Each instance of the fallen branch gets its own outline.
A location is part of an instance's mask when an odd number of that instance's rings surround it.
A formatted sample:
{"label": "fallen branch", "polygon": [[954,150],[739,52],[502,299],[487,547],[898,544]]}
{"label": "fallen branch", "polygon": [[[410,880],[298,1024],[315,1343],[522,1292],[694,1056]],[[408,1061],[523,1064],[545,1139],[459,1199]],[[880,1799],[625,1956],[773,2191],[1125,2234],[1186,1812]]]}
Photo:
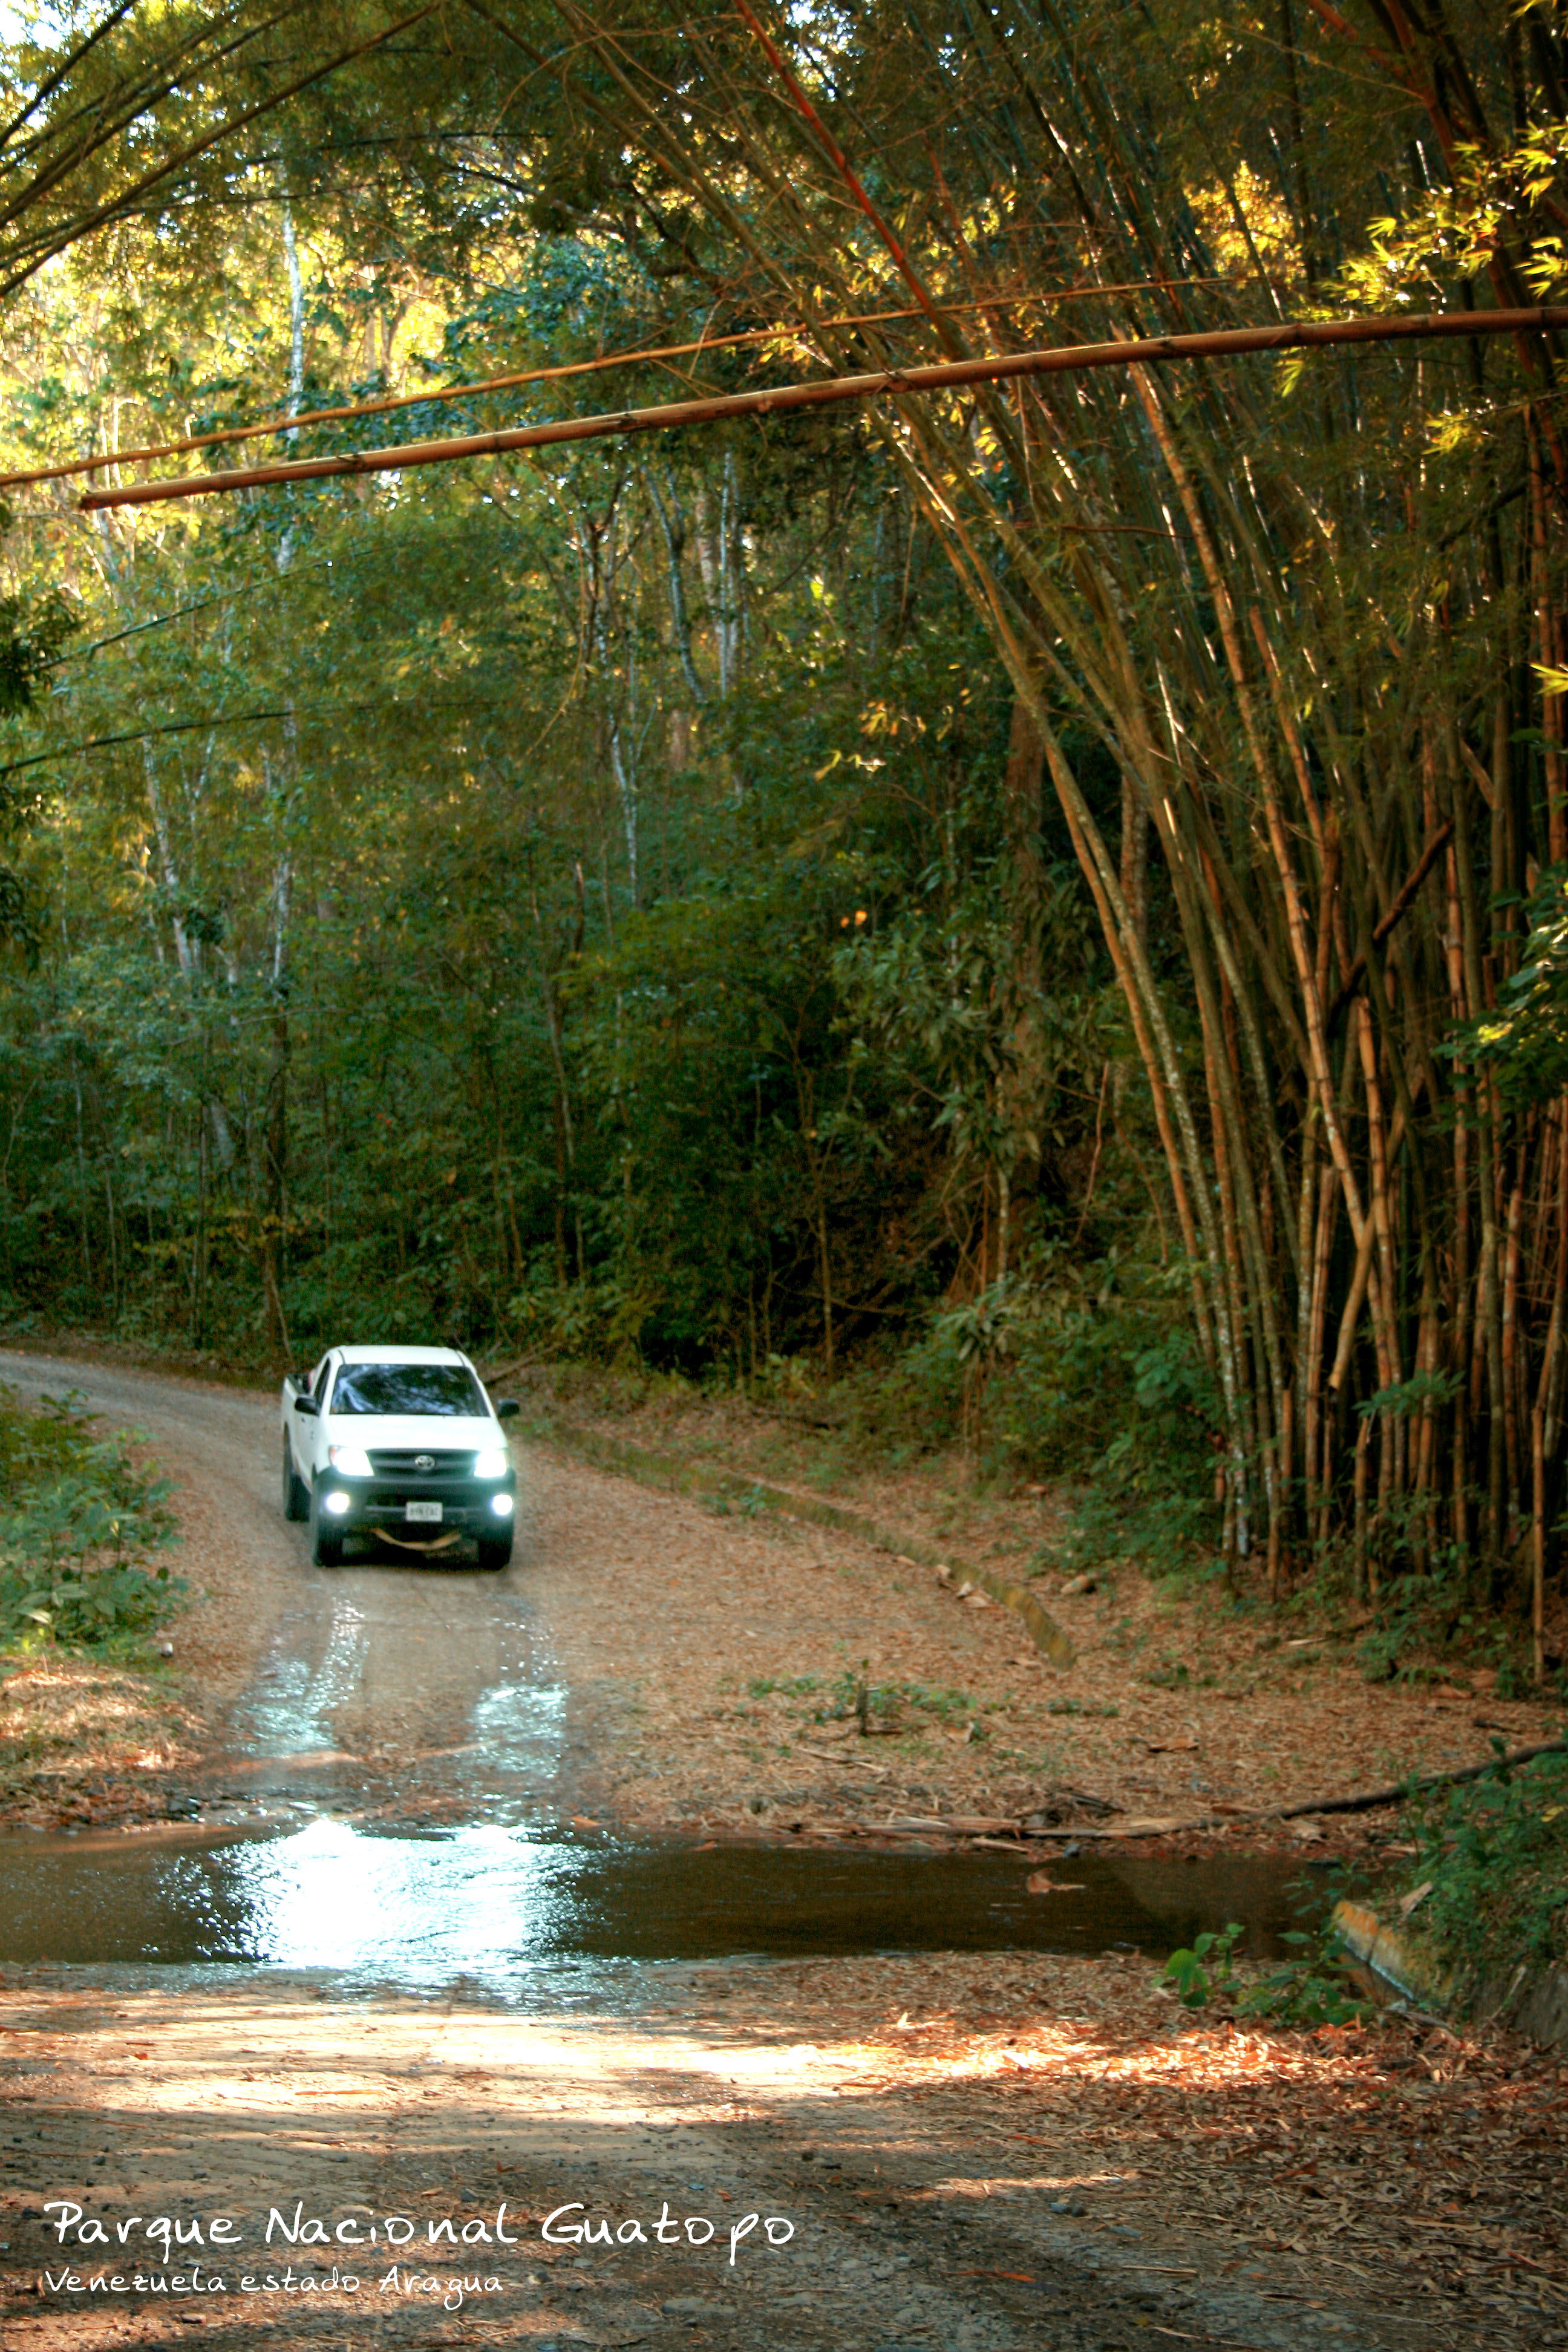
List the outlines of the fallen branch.
{"label": "fallen branch", "polygon": [[871,1772],[879,1777],[889,1777],[891,1768],[881,1766],[847,1751],[843,1752],[816,1748],[797,1740],[794,1744],[800,1752],[810,1755],[822,1760],[853,1765]]}
{"label": "fallen branch", "polygon": [[1254,1818],[1294,1819],[1315,1814],[1367,1811],[1405,1801],[1408,1796],[1432,1789],[1476,1781],[1496,1769],[1510,1768],[1548,1753],[1568,1752],[1568,1740],[1558,1738],[1491,1758],[1479,1765],[1426,1774],[1392,1786],[1343,1798],[1320,1800],[1273,1811]]}
{"label": "fallen branch", "polygon": [[1211,1830],[1242,1822],[1288,1821],[1326,1814],[1346,1814],[1368,1811],[1404,1802],[1411,1796],[1433,1789],[1477,1781],[1496,1770],[1516,1767],[1545,1754],[1568,1752],[1568,1740],[1560,1738],[1521,1748],[1473,1766],[1447,1769],[1406,1780],[1396,1784],[1348,1796],[1311,1800],[1286,1808],[1272,1808],[1205,1815],[1184,1820],[1136,1821],[1108,1829],[1084,1825],[1025,1830],[1022,1834],[1034,1839],[1102,1838],[1181,1833]]}

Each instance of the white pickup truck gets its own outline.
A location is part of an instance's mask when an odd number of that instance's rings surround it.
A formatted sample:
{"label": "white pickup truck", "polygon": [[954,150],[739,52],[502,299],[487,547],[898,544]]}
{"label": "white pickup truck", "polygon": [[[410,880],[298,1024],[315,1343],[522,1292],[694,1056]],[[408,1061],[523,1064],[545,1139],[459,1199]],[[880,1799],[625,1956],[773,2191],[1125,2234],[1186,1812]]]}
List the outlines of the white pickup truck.
{"label": "white pickup truck", "polygon": [[493,1406],[469,1360],[454,1349],[364,1346],[331,1349],[310,1374],[284,1379],[281,1396],[283,1509],[288,1519],[310,1522],[313,1561],[320,1566],[340,1566],[348,1537],[363,1534],[427,1556],[447,1553],[466,1538],[475,1539],[480,1568],[505,1569],[512,1555],[516,1477],[501,1423],[519,1414],[518,1402],[504,1399]]}

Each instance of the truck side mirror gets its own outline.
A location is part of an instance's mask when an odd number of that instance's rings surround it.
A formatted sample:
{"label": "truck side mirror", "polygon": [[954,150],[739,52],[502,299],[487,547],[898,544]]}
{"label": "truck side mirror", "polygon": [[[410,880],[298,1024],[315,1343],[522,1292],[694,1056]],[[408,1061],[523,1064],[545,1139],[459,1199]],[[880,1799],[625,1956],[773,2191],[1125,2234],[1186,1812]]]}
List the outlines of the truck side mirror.
{"label": "truck side mirror", "polygon": [[319,1417],[320,1408],[316,1399],[308,1395],[296,1396],[293,1407],[294,1412],[308,1417]]}
{"label": "truck side mirror", "polygon": [[521,1412],[521,1405],[516,1399],[505,1399],[499,1402],[495,1408],[497,1420],[502,1422],[517,1417]]}

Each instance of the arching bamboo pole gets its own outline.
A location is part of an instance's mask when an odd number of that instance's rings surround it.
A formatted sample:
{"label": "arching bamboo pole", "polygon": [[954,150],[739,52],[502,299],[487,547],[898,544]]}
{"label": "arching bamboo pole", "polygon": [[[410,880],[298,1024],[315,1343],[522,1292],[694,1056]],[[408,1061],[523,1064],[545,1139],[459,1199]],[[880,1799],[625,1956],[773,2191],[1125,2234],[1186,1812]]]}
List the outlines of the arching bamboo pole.
{"label": "arching bamboo pole", "polygon": [[1509,310],[1374,316],[1296,322],[994,354],[900,370],[881,371],[485,433],[91,490],[79,501],[81,511],[91,511],[312,479],[358,476],[616,436],[834,404],[854,404],[1016,378],[1342,345],[1568,330],[1568,306],[1541,306]]}

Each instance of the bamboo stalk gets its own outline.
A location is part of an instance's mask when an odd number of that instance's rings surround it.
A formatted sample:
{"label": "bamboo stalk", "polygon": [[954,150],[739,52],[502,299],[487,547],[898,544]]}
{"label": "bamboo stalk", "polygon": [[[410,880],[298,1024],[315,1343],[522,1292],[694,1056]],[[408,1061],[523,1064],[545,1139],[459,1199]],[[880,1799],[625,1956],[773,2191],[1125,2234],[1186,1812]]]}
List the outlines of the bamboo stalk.
{"label": "bamboo stalk", "polygon": [[484,433],[90,490],[78,503],[85,512],[316,479],[359,476],[605,437],[839,404],[858,404],[1029,376],[1173,363],[1205,358],[1369,343],[1568,330],[1568,306],[1541,306],[1498,311],[1374,316],[1216,330],[1198,334],[1139,338],[1105,343],[991,354],[906,369],[886,370]]}
{"label": "bamboo stalk", "polygon": [[1568,1307],[1568,1097],[1553,1107],[1558,1140],[1557,1152],[1556,1242],[1552,1307],[1542,1370],[1539,1394],[1543,1412],[1543,1445],[1548,1461],[1555,1455],[1559,1433],[1564,1354],[1565,1310]]}
{"label": "bamboo stalk", "polygon": [[[1333,1169],[1324,1168],[1319,1176],[1308,1349],[1306,1356],[1308,1388],[1306,1423],[1306,1469],[1309,1513],[1315,1496],[1321,1495],[1326,1513],[1329,1495],[1329,1470],[1326,1433],[1322,1427],[1323,1347],[1327,1306],[1329,1257],[1340,1196]],[[1320,1543],[1326,1539],[1326,1525],[1321,1522],[1315,1530]]]}
{"label": "bamboo stalk", "polygon": [[1359,1600],[1375,1598],[1376,1584],[1369,1556],[1367,1517],[1368,1454],[1372,1431],[1371,1418],[1363,1416],[1359,1421],[1355,1439],[1354,1458],[1352,1531],[1355,1597]]}
{"label": "bamboo stalk", "polygon": [[[582,360],[358,402],[270,416],[244,424],[151,444],[112,449],[46,467],[0,475],[0,489],[25,487],[258,438],[277,436],[322,423],[350,421],[414,407],[453,403],[506,390],[773,341],[801,341],[823,331],[847,331],[908,320],[924,315],[921,306],[832,317],[813,322],[782,320],[772,326],[655,346],[632,346]],[[1007,293],[959,303],[942,302],[934,306],[942,316],[958,316],[994,308],[1000,300],[1011,308],[1052,309],[1065,303],[1147,289],[1147,280],[1099,288],[1066,288],[1034,296]]]}
{"label": "bamboo stalk", "polygon": [[1279,1475],[1281,1492],[1279,1507],[1271,1513],[1268,1535],[1268,1571],[1270,1601],[1277,1604],[1281,1592],[1284,1531],[1293,1509],[1292,1484],[1294,1463],[1295,1402],[1293,1387],[1288,1387],[1283,1397],[1280,1421]]}
{"label": "bamboo stalk", "polygon": [[[1531,528],[1531,589],[1540,661],[1546,667],[1556,667],[1558,630],[1551,592],[1548,562],[1547,504],[1536,419],[1532,412],[1527,420]],[[1560,698],[1547,697],[1542,709],[1543,755],[1547,799],[1549,855],[1554,864],[1568,858],[1568,800],[1565,796]]]}
{"label": "bamboo stalk", "polygon": [[1522,1484],[1518,1407],[1521,1386],[1519,1360],[1519,1306],[1522,1223],[1524,1150],[1521,1144],[1518,1156],[1516,1179],[1510,1193],[1506,1213],[1500,1338],[1505,1430],[1505,1458],[1508,1482],[1507,1525],[1521,1514]]}
{"label": "bamboo stalk", "polygon": [[1539,1402],[1531,1415],[1532,1522],[1531,1539],[1532,1580],[1531,1607],[1533,1677],[1538,1685],[1543,1681],[1545,1670],[1544,1612],[1546,1491],[1544,1452],[1543,1411]]}

